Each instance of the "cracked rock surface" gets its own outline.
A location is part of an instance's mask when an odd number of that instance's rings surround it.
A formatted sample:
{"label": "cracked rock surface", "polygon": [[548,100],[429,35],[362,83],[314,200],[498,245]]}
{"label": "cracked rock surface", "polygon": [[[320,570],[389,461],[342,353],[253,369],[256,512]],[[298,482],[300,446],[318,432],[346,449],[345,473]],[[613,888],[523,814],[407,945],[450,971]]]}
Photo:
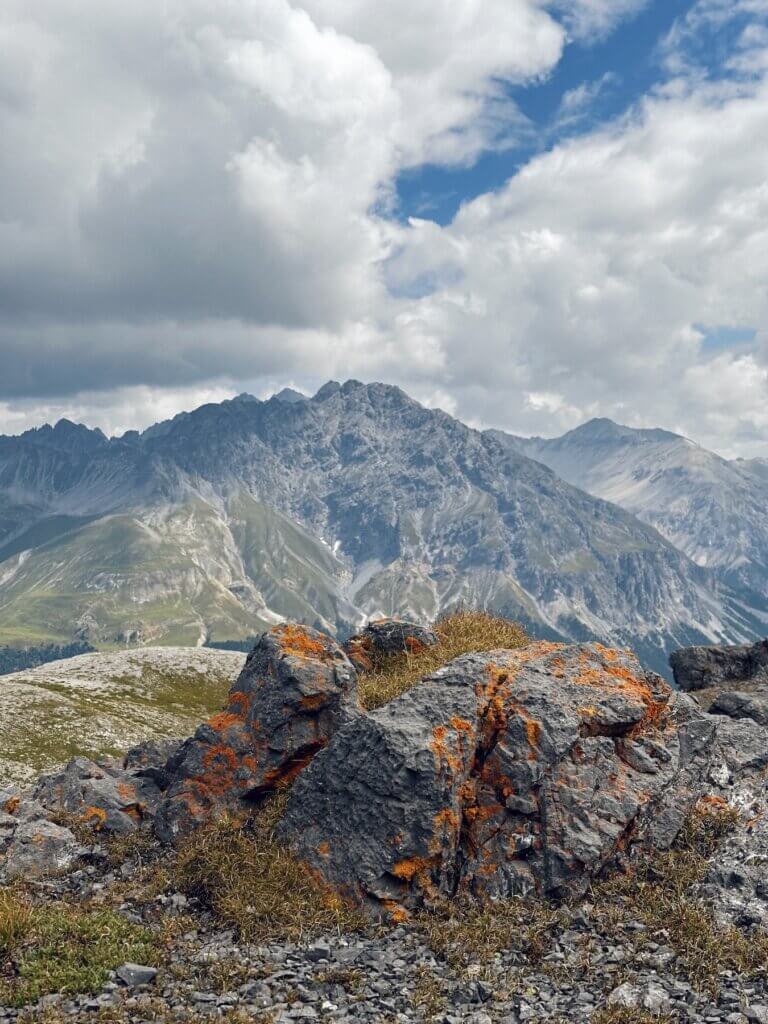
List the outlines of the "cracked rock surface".
{"label": "cracked rock surface", "polygon": [[280,830],[281,837],[334,887],[375,913],[390,912],[396,919],[435,896],[466,891],[488,899],[531,893],[558,896],[577,891],[610,861],[646,844],[657,848],[671,843],[698,793],[714,725],[688,698],[673,693],[660,677],[644,671],[633,655],[592,644],[568,646],[540,643],[518,650],[466,655],[445,666],[408,693],[341,729],[296,781]]}
{"label": "cracked rock surface", "polygon": [[288,624],[273,628],[259,639],[230,692],[227,707],[198,728],[166,765],[169,788],[156,816],[155,828],[162,841],[172,842],[226,810],[241,812],[245,801],[288,785],[339,728],[359,717],[356,671],[344,652],[330,637],[308,627]]}

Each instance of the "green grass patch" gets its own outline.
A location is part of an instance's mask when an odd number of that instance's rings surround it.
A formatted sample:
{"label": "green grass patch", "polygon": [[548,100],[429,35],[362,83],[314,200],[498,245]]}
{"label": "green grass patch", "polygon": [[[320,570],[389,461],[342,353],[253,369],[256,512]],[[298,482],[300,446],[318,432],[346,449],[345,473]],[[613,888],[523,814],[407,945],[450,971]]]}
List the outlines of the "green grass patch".
{"label": "green grass patch", "polygon": [[85,904],[56,903],[37,907],[21,889],[10,888],[0,891],[0,1004],[19,1007],[29,1004],[50,993],[71,994],[97,992],[107,980],[108,972],[128,961],[151,965],[158,963],[159,950],[156,940],[148,929],[135,925],[112,909]]}

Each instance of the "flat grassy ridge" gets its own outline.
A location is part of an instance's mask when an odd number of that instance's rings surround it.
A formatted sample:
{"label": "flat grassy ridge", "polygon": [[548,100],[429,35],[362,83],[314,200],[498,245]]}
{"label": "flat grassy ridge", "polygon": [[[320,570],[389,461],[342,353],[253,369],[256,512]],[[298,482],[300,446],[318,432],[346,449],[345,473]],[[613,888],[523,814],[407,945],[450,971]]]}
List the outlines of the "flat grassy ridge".
{"label": "flat grassy ridge", "polygon": [[393,655],[376,662],[372,671],[359,677],[359,693],[361,702],[368,711],[383,706],[412,688],[422,679],[461,655],[499,649],[515,649],[526,645],[530,640],[519,625],[506,619],[478,611],[461,610],[441,617],[433,627],[440,643],[417,652]]}

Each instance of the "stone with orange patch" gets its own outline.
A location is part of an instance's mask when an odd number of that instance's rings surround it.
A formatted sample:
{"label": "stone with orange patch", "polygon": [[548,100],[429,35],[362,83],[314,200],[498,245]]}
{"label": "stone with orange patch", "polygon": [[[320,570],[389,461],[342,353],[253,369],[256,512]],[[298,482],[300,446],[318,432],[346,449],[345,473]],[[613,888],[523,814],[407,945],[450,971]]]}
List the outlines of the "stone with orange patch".
{"label": "stone with orange patch", "polygon": [[[296,780],[279,834],[334,887],[357,894],[358,901],[374,915],[392,916],[393,906],[410,911],[439,894],[467,892],[483,900],[535,892],[552,897],[577,892],[607,866],[672,840],[697,794],[691,780],[702,777],[712,725],[688,703],[683,716],[666,683],[644,670],[630,653],[592,644],[566,646],[543,642],[516,650],[463,656],[437,672],[405,695],[349,725],[331,739],[327,748]],[[331,852],[321,858],[316,852],[321,846]]]}
{"label": "stone with orange patch", "polygon": [[[168,791],[159,808],[155,824],[157,834],[166,842],[172,842],[220,813],[244,813],[269,793],[290,786],[337,730],[361,713],[357,699],[355,670],[343,651],[327,636],[308,627],[286,623],[266,632],[255,646],[230,693],[226,710],[204,723],[184,746],[173,764]],[[194,808],[190,807],[187,793],[194,792]]]}

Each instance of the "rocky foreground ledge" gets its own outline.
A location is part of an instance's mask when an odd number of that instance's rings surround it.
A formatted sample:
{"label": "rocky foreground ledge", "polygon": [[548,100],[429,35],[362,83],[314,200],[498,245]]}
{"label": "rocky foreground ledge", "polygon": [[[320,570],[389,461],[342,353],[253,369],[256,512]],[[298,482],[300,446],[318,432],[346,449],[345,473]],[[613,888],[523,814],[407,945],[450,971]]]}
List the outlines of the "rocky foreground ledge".
{"label": "rocky foreground ledge", "polygon": [[[184,742],[144,744],[119,761],[76,760],[28,789],[0,793],[0,872],[9,892],[23,882],[32,910],[68,898],[108,905],[141,932],[159,964],[123,964],[96,995],[47,994],[28,1019],[181,1020],[228,1016],[232,1020],[596,1020],[767,1021],[768,887],[765,769],[768,765],[768,731],[754,718],[705,713],[693,698],[643,670],[632,654],[599,646],[540,643],[465,654],[430,672],[416,685],[374,711],[362,708],[357,685],[397,660],[409,662],[440,646],[440,636],[422,627],[388,621],[372,625],[342,648],[320,632],[293,625],[278,626],[259,639],[225,706]],[[222,870],[222,821],[227,878],[235,879],[238,858],[253,873],[270,872],[290,863],[295,885],[314,884],[326,931],[288,929],[293,940],[256,946],[239,924],[238,890],[212,895],[203,867],[216,850]],[[0,983],[18,1005],[0,1010],[0,1019],[25,1019],[24,948],[8,957]],[[258,847],[260,815],[273,814],[267,846]]]}

